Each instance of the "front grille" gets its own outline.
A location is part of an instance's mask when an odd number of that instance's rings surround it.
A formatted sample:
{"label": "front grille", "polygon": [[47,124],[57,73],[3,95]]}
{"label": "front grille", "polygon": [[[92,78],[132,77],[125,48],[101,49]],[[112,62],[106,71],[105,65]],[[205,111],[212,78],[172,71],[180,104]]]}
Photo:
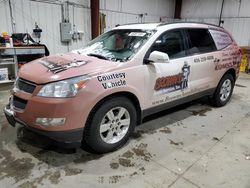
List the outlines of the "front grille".
{"label": "front grille", "polygon": [[13,106],[19,109],[20,109],[24,110],[27,104],[27,101],[18,97],[14,96],[13,99]]}
{"label": "front grille", "polygon": [[34,91],[36,87],[36,85],[34,84],[19,78],[18,80],[17,78],[16,85],[18,89],[27,93],[28,93],[32,94]]}

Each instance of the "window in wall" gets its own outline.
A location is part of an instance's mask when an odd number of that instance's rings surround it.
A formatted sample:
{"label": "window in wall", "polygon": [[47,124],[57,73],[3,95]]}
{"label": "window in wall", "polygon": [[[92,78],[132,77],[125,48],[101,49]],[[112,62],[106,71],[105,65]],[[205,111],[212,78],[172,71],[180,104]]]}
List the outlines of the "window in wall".
{"label": "window in wall", "polygon": [[153,46],[151,51],[159,51],[165,53],[167,53],[170,59],[178,58],[183,57],[187,54],[185,54],[184,42],[181,30],[171,30],[173,31],[168,31],[160,36],[155,42],[155,43]]}
{"label": "window in wall", "polygon": [[214,42],[208,30],[206,29],[187,29],[187,31],[189,38],[189,48],[188,50],[189,54],[204,53],[206,53],[211,52],[216,50],[216,47]]}

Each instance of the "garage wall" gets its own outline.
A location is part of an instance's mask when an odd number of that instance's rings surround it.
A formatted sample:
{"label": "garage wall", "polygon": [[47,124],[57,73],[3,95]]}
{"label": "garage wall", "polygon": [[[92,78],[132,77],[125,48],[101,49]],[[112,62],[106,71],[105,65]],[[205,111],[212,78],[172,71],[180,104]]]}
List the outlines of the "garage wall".
{"label": "garage wall", "polygon": [[[80,30],[84,32],[83,40],[74,41],[68,44],[62,44],[60,40],[60,31],[59,24],[62,20],[61,5],[59,4],[44,3],[31,1],[27,0],[22,0],[14,1],[12,0],[13,14],[16,25],[16,32],[27,32],[31,34],[35,26],[35,21],[43,31],[41,38],[41,42],[47,45],[49,49],[52,54],[60,52],[65,52],[81,47],[85,43],[90,40],[90,31],[89,27],[90,23],[90,11],[88,8],[84,8],[69,6],[69,15],[70,21],[73,25],[73,19],[74,17],[74,22],[78,30]],[[4,16],[2,10],[0,10],[0,16],[6,19],[2,19],[3,25],[1,22],[1,31],[7,31],[10,33],[12,32],[11,28],[11,24],[8,4],[7,2],[1,2],[0,6],[4,11],[5,9]]]}
{"label": "garage wall", "polygon": [[[105,31],[109,30],[114,27],[118,24],[132,23],[151,22],[159,22],[161,17],[165,20],[172,19],[174,14],[174,12],[175,0],[153,0],[155,1],[149,0],[100,0],[100,6],[101,12],[105,14],[106,16],[106,27]],[[143,17],[139,17],[139,13],[143,15]]]}
{"label": "garage wall", "polygon": [[[68,44],[62,44],[60,40],[60,31],[59,24],[62,20],[62,13],[61,8],[60,1],[51,1],[52,3],[37,2],[28,0],[12,0],[13,15],[16,25],[16,32],[27,32],[32,35],[36,22],[43,31],[41,37],[41,43],[45,43],[52,54],[69,51],[73,49],[80,48],[85,43],[90,40],[91,33],[90,26],[90,17],[89,0],[70,1],[82,5],[87,8],[76,6],[69,5],[69,19],[72,24],[74,22],[78,30],[83,31],[84,35],[82,40],[74,41]],[[9,5],[7,0],[0,0],[0,31],[7,31],[8,33],[12,33],[10,14],[9,9]]]}
{"label": "garage wall", "polygon": [[[224,24],[221,25],[230,32],[233,36],[239,45],[244,46],[250,46],[250,13],[249,9],[250,5],[250,0],[224,0],[224,6],[222,14],[222,20],[224,20]],[[222,0],[212,0],[208,1],[202,0],[184,0],[182,6],[182,11],[181,15],[182,19],[190,21],[197,21],[210,23],[218,25],[220,12],[221,10]]]}
{"label": "garage wall", "polygon": [[[65,0],[11,0],[13,11],[13,15],[16,26],[16,32],[27,33],[32,34],[36,22],[43,31],[41,37],[41,43],[45,43],[52,54],[70,51],[81,47],[91,39],[91,28],[90,5],[90,0],[68,0],[77,5],[69,5],[69,20],[71,24],[75,23],[76,29],[84,32],[83,40],[73,41],[67,45],[60,42],[60,31],[59,24],[62,20],[62,15],[61,4],[67,0]],[[106,15],[106,27],[105,31],[109,30],[118,24],[148,22],[159,22],[161,16],[166,20],[172,18],[174,13],[174,6],[175,0],[100,0],[100,11]],[[8,0],[0,0],[0,32],[5,31],[12,34],[12,29],[10,15]],[[139,18],[139,14],[143,14],[143,18]]]}
{"label": "garage wall", "polygon": [[[36,22],[43,31],[41,39],[41,42],[47,45],[52,54],[68,51],[79,48],[88,42],[91,38],[90,0],[72,0],[70,1],[82,6],[69,6],[69,19],[72,24],[75,23],[77,30],[83,31],[84,33],[83,39],[69,43],[69,45],[61,43],[59,25],[62,19],[61,3],[66,0],[47,0],[43,2],[37,2],[30,0],[11,0],[13,9],[13,14],[16,25],[16,32],[27,32],[31,34]],[[106,27],[105,31],[109,30],[119,24],[147,22],[159,22],[160,18],[164,18],[164,20],[171,20],[173,16],[175,0],[100,0],[100,11],[106,15]],[[240,46],[250,46],[250,12],[247,7],[250,7],[250,1],[246,0],[225,0],[224,8],[222,13],[223,27],[230,31]],[[181,15],[184,20],[206,22],[216,24],[218,24],[222,0],[213,0],[209,1],[201,0],[185,0],[183,2]],[[0,32],[5,31],[12,33],[11,23],[8,0],[0,0]],[[139,13],[143,15],[143,18],[139,17]]]}

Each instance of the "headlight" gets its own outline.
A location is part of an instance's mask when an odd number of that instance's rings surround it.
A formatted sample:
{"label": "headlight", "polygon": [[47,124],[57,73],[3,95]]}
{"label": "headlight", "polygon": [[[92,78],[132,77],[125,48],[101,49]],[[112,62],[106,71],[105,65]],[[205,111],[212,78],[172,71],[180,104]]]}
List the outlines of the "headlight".
{"label": "headlight", "polygon": [[88,76],[79,76],[81,77],[77,77],[69,79],[56,82],[48,84],[42,87],[43,88],[39,91],[38,96],[45,97],[65,98],[70,97],[74,97],[80,89],[84,87],[85,83],[90,79]]}

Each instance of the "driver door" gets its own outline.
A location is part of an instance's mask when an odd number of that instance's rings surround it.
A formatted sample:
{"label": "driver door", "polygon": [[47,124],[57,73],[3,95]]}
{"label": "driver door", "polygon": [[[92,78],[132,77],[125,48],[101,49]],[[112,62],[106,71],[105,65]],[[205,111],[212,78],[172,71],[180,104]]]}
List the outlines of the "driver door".
{"label": "driver door", "polygon": [[185,60],[186,52],[186,48],[185,32],[181,29],[177,29],[164,32],[156,41],[151,49],[151,52],[155,51],[159,51],[168,54],[170,60],[166,63],[161,63],[156,61],[151,63],[147,65],[147,75],[145,79],[146,87],[146,98],[148,102],[148,108],[154,107],[183,97],[191,88],[189,82],[190,82],[189,78],[191,70],[190,69],[190,64]]}

